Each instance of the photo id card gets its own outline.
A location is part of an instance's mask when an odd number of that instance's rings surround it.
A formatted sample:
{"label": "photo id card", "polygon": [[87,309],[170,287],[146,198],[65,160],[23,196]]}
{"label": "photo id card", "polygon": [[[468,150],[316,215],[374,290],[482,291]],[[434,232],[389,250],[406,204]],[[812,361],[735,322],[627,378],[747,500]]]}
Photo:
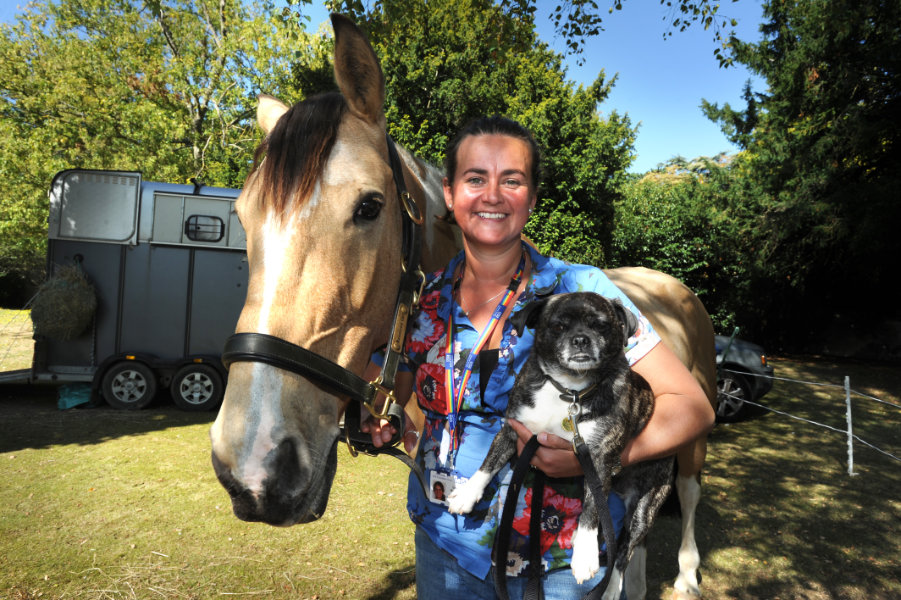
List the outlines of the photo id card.
{"label": "photo id card", "polygon": [[430,471],[429,486],[429,501],[444,505],[448,505],[447,498],[454,488],[455,480],[451,474],[442,473],[434,470]]}

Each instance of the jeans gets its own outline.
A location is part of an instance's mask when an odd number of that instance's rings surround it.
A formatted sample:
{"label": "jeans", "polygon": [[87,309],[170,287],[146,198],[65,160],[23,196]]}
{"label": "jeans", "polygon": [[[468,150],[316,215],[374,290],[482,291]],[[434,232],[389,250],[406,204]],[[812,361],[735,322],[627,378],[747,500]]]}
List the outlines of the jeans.
{"label": "jeans", "polygon": [[[417,600],[497,600],[494,584],[494,565],[485,580],[480,579],[459,566],[457,562],[451,555],[434,544],[427,534],[417,527],[415,535]],[[577,583],[569,568],[563,568],[544,573],[542,580],[545,600],[577,600],[583,597],[601,581],[606,569],[602,566],[599,572],[590,580],[581,584]],[[508,594],[512,600],[523,598],[527,577],[507,577]],[[625,593],[620,599],[625,600]]]}

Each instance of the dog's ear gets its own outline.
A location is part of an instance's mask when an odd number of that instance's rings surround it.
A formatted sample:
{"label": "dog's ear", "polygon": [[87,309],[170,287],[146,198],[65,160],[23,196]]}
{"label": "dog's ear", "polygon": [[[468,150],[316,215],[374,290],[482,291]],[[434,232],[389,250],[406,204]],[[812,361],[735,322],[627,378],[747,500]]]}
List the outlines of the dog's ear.
{"label": "dog's ear", "polygon": [[612,299],[611,303],[615,313],[622,324],[624,337],[623,344],[625,345],[627,341],[636,331],[639,325],[638,319],[632,311],[622,304],[619,299]]}
{"label": "dog's ear", "polygon": [[525,328],[528,327],[534,330],[540,318],[543,309],[549,300],[549,297],[544,297],[531,302],[512,315],[510,320],[517,333],[517,335],[521,337]]}

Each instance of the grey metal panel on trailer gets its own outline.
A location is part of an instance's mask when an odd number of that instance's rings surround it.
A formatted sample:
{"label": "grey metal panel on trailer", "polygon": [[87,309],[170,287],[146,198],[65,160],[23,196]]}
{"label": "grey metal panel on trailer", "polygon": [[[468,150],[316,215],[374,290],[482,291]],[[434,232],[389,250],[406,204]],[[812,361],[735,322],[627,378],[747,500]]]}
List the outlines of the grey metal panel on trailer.
{"label": "grey metal panel on trailer", "polygon": [[116,352],[140,352],[168,359],[180,357],[183,353],[186,321],[185,307],[188,295],[189,253],[185,248],[141,244],[127,249],[123,283],[123,297],[120,319],[120,337]]}
{"label": "grey metal panel on trailer", "polygon": [[196,249],[194,253],[187,355],[206,354],[220,355],[227,338],[232,334],[245,300],[248,277],[246,254],[238,251],[215,251]]}

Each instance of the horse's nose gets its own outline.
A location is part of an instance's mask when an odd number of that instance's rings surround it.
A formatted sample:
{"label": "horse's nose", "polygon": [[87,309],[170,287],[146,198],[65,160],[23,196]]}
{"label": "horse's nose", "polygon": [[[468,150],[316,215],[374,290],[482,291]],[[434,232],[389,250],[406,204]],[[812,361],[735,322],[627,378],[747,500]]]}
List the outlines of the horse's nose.
{"label": "horse's nose", "polygon": [[245,483],[239,480],[213,451],[212,462],[218,479],[228,492],[232,500],[233,510],[238,518],[247,521],[259,521],[274,525],[281,525],[296,521],[295,509],[299,498],[304,495],[308,477],[304,476],[298,456],[297,444],[293,439],[285,438],[266,458],[264,464],[266,468],[261,489],[252,489]]}

